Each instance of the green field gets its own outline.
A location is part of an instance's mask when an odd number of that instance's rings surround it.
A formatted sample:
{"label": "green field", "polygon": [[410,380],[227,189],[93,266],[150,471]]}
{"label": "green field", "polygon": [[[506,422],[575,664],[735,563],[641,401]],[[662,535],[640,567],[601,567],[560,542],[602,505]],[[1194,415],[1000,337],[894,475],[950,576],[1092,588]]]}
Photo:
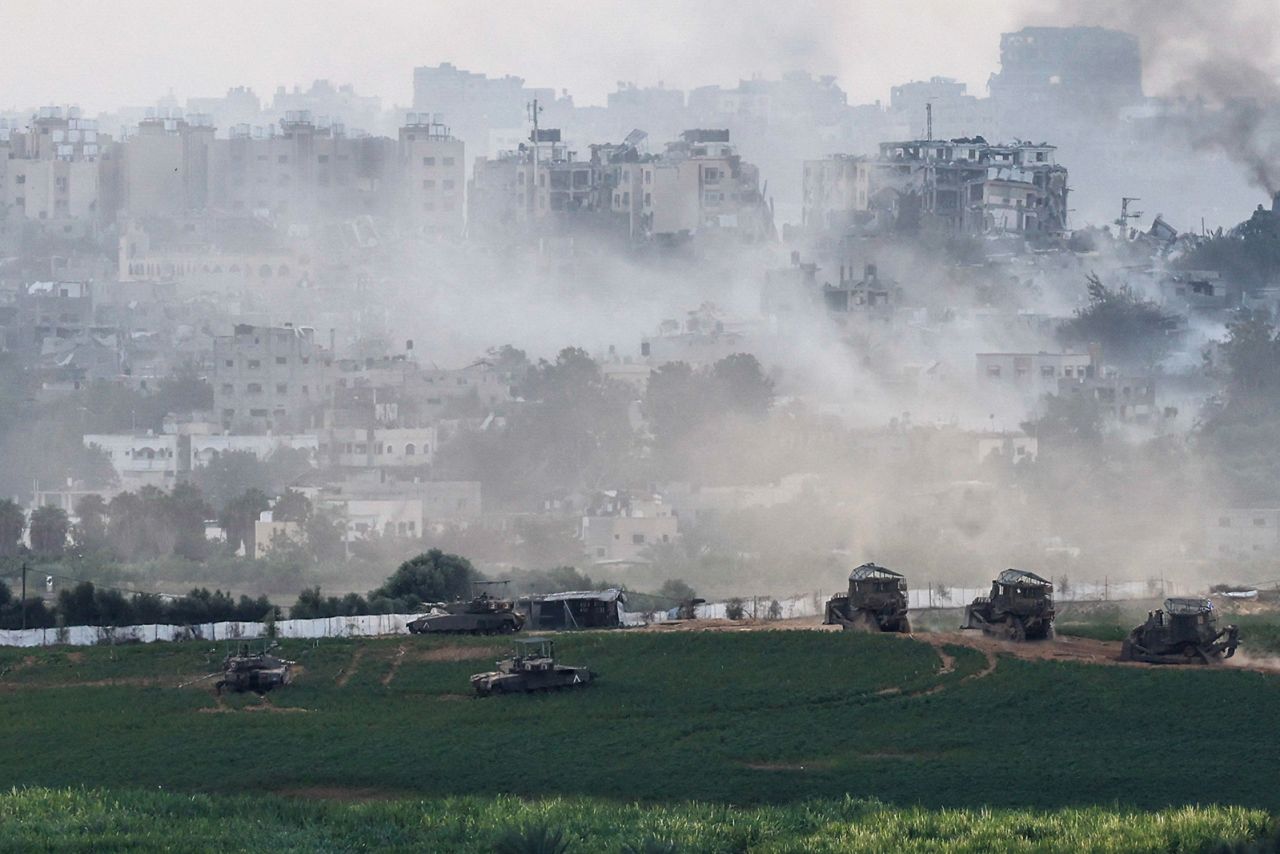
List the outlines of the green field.
{"label": "green field", "polygon": [[[584,692],[476,700],[468,696],[468,674],[489,668],[499,648],[491,639],[404,638],[369,641],[284,642],[283,652],[303,666],[295,684],[271,695],[268,708],[252,697],[214,698],[208,682],[175,687],[216,667],[223,645],[203,643],[69,650],[0,650],[0,777],[18,790],[0,799],[0,811],[23,821],[0,821],[0,845],[22,850],[38,827],[79,845],[83,826],[146,842],[171,825],[197,837],[213,828],[262,827],[265,847],[354,848],[364,828],[376,827],[388,844],[429,850],[488,849],[501,831],[542,819],[572,835],[602,840],[575,850],[615,850],[654,834],[696,850],[841,850],[939,846],[948,839],[977,849],[1057,849],[1065,833],[1104,850],[1202,850],[1210,840],[1256,837],[1280,808],[1280,755],[1272,748],[1280,717],[1280,677],[1239,670],[1126,668],[1000,658],[995,668],[975,649],[947,646],[948,669],[931,645],[898,637],[789,631],[577,634],[559,640],[561,659],[601,672],[601,682]],[[62,798],[84,822],[56,820]],[[159,825],[147,816],[170,814],[177,818]]]}

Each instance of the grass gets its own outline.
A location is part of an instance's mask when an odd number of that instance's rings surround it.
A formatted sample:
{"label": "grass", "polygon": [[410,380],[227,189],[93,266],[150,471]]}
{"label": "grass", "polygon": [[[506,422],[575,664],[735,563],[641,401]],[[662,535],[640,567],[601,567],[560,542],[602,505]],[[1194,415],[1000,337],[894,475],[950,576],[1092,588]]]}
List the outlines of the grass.
{"label": "grass", "polygon": [[889,807],[875,802],[845,799],[748,808],[698,803],[652,806],[587,798],[527,800],[506,796],[348,803],[263,797],[184,795],[162,792],[29,789],[0,795],[0,850],[80,849],[97,851],[126,849],[319,851],[378,850],[627,852],[638,851],[721,852],[973,852],[1014,851],[1203,852],[1275,836],[1269,817],[1261,811],[1229,807],[1187,807],[1155,813],[1095,807],[1044,812],[1025,810],[934,810]]}
{"label": "grass", "polygon": [[[1199,851],[1212,840],[1254,838],[1280,805],[1280,755],[1266,749],[1280,724],[1280,678],[1229,669],[1125,668],[1003,658],[988,676],[984,655],[965,647],[946,647],[955,669],[944,674],[932,646],[901,637],[780,630],[776,632],[581,633],[559,639],[560,658],[600,672],[600,683],[580,692],[474,700],[468,693],[468,675],[490,667],[503,642],[485,638],[286,641],[281,652],[302,666],[294,685],[268,695],[274,714],[253,697],[214,698],[208,681],[176,687],[216,668],[225,649],[209,642],[69,650],[0,650],[0,778],[19,789],[0,799],[0,848],[25,849],[24,826],[81,848],[83,827],[120,846],[158,832],[147,816],[176,814],[174,841],[246,838],[268,847],[341,850],[370,832],[379,845],[447,851],[473,829],[490,849],[501,835],[540,822],[567,833],[576,850],[618,850],[647,838],[677,840],[685,850],[1041,850],[1074,838],[1082,849]],[[392,798],[390,803],[315,803],[316,798]]]}
{"label": "grass", "polygon": [[[1254,656],[1280,656],[1280,622],[1275,615],[1249,614],[1218,614],[1218,625],[1234,624],[1240,629],[1241,653]],[[1120,641],[1127,637],[1131,629],[1143,621],[1145,615],[1122,616],[1118,610],[1113,613],[1106,613],[1084,618],[1067,617],[1056,622],[1058,633],[1107,641]]]}

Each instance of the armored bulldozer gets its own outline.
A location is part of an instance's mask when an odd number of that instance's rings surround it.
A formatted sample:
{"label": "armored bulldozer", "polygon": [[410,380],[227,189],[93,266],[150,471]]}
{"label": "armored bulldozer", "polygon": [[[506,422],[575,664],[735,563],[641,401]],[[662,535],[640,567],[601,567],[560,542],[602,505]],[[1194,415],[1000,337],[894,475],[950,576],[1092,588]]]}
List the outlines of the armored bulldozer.
{"label": "armored bulldozer", "polygon": [[1015,641],[1050,639],[1053,635],[1054,605],[1052,595],[1053,587],[1051,582],[1031,572],[1007,568],[993,581],[990,595],[976,598],[966,609],[965,620],[962,629],[980,629],[987,635]]}
{"label": "armored bulldozer", "polygon": [[552,640],[545,638],[528,638],[514,641],[515,648],[512,656],[497,662],[497,671],[471,675],[470,682],[477,695],[482,697],[498,694],[552,691],[586,687],[596,679],[597,675],[588,669],[557,664],[554,658],[554,645]]}
{"label": "armored bulldozer", "polygon": [[215,683],[215,691],[220,695],[224,689],[239,693],[250,691],[262,695],[276,687],[287,685],[291,681],[294,662],[271,655],[266,648],[256,653],[250,651],[247,644],[241,644],[237,651],[224,657],[222,678]]}
{"label": "armored bulldozer", "polygon": [[1162,664],[1208,664],[1221,661],[1234,655],[1239,640],[1237,627],[1233,624],[1218,630],[1212,602],[1208,599],[1195,597],[1166,598],[1163,609],[1150,612],[1145,623],[1134,628],[1123,642],[1120,655],[1121,661],[1139,661]]}
{"label": "armored bulldozer", "polygon": [[513,602],[504,598],[493,597],[486,592],[481,592],[468,601],[433,606],[427,613],[407,623],[407,629],[413,634],[436,633],[471,634],[507,634],[519,631],[525,624],[525,616],[514,610]]}
{"label": "armored bulldozer", "polygon": [[827,602],[824,621],[825,625],[840,625],[845,630],[859,630],[871,632],[910,632],[910,623],[907,615],[908,605],[905,576],[870,562],[856,568],[850,575],[847,594],[836,594]]}

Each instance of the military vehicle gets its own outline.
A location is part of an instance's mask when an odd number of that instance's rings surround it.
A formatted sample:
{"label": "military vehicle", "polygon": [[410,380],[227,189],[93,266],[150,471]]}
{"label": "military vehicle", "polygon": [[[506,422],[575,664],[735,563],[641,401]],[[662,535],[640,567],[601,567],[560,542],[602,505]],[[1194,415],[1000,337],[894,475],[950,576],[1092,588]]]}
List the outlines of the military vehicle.
{"label": "military vehicle", "polygon": [[[507,634],[519,631],[525,623],[524,615],[514,610],[514,602],[503,597],[492,596],[484,589],[468,601],[434,605],[427,613],[407,623],[407,629],[413,634],[436,633],[475,634]],[[493,584],[504,584],[508,582],[477,582],[476,586],[485,586]]]}
{"label": "military vehicle", "polygon": [[248,644],[240,644],[236,652],[230,653],[224,658],[222,678],[215,683],[215,691],[220,695],[224,689],[240,693],[250,691],[261,695],[276,687],[287,685],[291,682],[293,662],[270,654],[268,650],[274,646],[263,649],[257,653],[250,652]]}
{"label": "military vehicle", "polygon": [[497,671],[471,675],[470,682],[477,695],[482,697],[498,694],[549,691],[586,687],[596,679],[597,675],[589,669],[556,664],[554,657],[554,645],[551,639],[538,637],[514,641],[513,656],[497,662]]}
{"label": "military vehicle", "polygon": [[961,629],[982,629],[985,634],[1013,641],[1048,639],[1053,637],[1054,606],[1052,596],[1052,582],[1030,572],[1014,569],[1006,569],[993,581],[990,595],[976,598],[966,609],[965,621]]}
{"label": "military vehicle", "polygon": [[1238,644],[1238,628],[1231,624],[1218,631],[1212,602],[1208,599],[1196,597],[1174,597],[1165,600],[1163,609],[1150,612],[1145,623],[1134,628],[1122,644],[1120,659],[1124,661],[1139,661],[1162,664],[1209,664],[1233,656]]}
{"label": "military vehicle", "polygon": [[827,603],[824,621],[825,625],[840,625],[845,630],[859,630],[875,632],[910,632],[906,583],[903,575],[870,562],[856,568],[849,576],[848,593],[834,595]]}

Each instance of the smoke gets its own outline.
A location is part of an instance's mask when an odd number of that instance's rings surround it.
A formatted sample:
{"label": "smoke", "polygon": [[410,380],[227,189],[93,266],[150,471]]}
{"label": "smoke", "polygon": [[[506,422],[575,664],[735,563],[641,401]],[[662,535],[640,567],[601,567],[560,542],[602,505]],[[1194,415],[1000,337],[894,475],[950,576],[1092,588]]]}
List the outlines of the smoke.
{"label": "smoke", "polygon": [[1056,5],[1038,3],[1026,14],[1025,24],[1103,26],[1132,33],[1140,39],[1147,87],[1152,94],[1176,99],[1186,112],[1186,128],[1190,143],[1198,148],[1218,150],[1243,167],[1252,182],[1273,195],[1280,187],[1280,87],[1277,77],[1277,31],[1274,4],[1249,0],[1225,0],[1213,4],[1188,0],[1130,0],[1120,3],[1091,0],[1060,0]]}

